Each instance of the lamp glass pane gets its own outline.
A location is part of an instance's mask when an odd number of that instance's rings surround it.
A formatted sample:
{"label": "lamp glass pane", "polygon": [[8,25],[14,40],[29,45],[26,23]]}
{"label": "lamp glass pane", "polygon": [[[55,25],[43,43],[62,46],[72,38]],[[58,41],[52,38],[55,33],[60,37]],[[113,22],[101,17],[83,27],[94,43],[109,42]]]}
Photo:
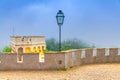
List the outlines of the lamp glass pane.
{"label": "lamp glass pane", "polygon": [[63,17],[58,17],[58,24],[62,24],[63,22]]}

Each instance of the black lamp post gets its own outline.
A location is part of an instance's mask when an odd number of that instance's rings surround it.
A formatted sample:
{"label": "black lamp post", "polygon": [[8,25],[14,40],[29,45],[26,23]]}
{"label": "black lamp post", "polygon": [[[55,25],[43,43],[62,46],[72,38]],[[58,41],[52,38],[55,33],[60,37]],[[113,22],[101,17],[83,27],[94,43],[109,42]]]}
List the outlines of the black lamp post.
{"label": "black lamp post", "polygon": [[64,21],[64,17],[65,17],[63,12],[61,11],[63,10],[59,10],[59,12],[57,12],[56,19],[57,19],[57,23],[59,27],[59,51],[61,51],[61,26],[62,26]]}

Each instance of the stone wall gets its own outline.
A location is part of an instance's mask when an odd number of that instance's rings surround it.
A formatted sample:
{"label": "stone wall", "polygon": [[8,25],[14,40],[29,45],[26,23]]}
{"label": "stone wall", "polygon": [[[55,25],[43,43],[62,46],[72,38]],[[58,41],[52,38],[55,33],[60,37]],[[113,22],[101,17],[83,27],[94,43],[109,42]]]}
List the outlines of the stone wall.
{"label": "stone wall", "polygon": [[45,56],[45,61],[44,63],[40,62],[39,61],[39,55],[40,54],[36,53],[23,54],[23,62],[18,62],[17,59],[17,54],[0,53],[0,70],[30,70],[35,69],[33,70],[37,69],[36,70],[40,69],[38,70],[50,69],[48,70],[55,69],[64,69],[65,65],[65,57],[64,55],[66,54],[62,53],[53,54],[51,53],[46,53]]}
{"label": "stone wall", "polygon": [[61,69],[65,69],[86,64],[104,63],[120,62],[120,49],[118,48],[108,48],[110,49],[103,48],[91,49],[93,48],[89,49],[84,49],[72,50],[61,52],[49,53],[45,53],[45,62],[43,63],[44,62],[39,62],[39,55],[38,53],[34,53],[22,54],[23,56],[23,61],[21,62],[16,61],[18,60],[17,57],[18,57],[17,53],[13,54],[9,53],[10,54],[6,53],[0,53],[0,70],[36,70],[34,69],[39,70],[46,70]]}
{"label": "stone wall", "polygon": [[[87,64],[103,63],[109,63],[116,62],[120,62],[120,53],[119,48],[100,48],[94,49],[90,48],[92,49],[84,49],[85,53],[84,52],[84,57],[81,56],[83,55],[82,52],[83,49],[75,50],[66,52],[67,60],[66,58],[67,64],[67,68],[69,68],[75,66]],[[96,50],[96,54],[93,54],[94,50]],[[108,53],[107,51],[108,49]]]}

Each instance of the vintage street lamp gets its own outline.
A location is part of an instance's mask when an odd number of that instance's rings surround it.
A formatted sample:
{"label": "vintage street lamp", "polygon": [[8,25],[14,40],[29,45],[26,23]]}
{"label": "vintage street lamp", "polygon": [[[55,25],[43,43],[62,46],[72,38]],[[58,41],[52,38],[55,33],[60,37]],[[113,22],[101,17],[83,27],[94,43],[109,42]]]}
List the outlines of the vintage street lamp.
{"label": "vintage street lamp", "polygon": [[59,51],[61,51],[61,26],[62,26],[64,21],[64,17],[65,17],[63,12],[61,11],[63,10],[59,10],[59,12],[57,12],[56,19],[57,19],[57,23],[59,27]]}

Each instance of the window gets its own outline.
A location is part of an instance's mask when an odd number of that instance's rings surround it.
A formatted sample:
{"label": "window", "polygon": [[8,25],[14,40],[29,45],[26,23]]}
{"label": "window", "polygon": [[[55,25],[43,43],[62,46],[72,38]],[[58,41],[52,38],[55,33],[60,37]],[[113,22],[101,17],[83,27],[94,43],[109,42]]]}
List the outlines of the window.
{"label": "window", "polygon": [[0,53],[0,62],[1,64],[2,55]]}
{"label": "window", "polygon": [[17,58],[17,62],[20,63],[24,62],[23,61],[23,48],[21,47],[19,48],[18,49]]}
{"label": "window", "polygon": [[24,37],[23,38],[22,36],[21,41],[24,41]]}
{"label": "window", "polygon": [[75,59],[75,52],[72,52],[72,59]]}
{"label": "window", "polygon": [[105,50],[105,56],[109,56],[109,48],[108,48],[106,49]]}
{"label": "window", "polygon": [[118,48],[118,55],[120,55],[120,48]]}
{"label": "window", "polygon": [[31,36],[29,39],[30,43],[32,39],[31,40]]}
{"label": "window", "polygon": [[21,54],[17,54],[17,62],[19,63],[23,63],[23,55]]}
{"label": "window", "polygon": [[39,62],[45,62],[44,59],[44,53],[43,52],[39,52]]}
{"label": "window", "polygon": [[39,55],[39,62],[44,62],[42,63],[46,62],[44,60],[44,56]]}
{"label": "window", "polygon": [[27,40],[27,43],[30,43],[32,39],[31,38],[30,36]]}
{"label": "window", "polygon": [[95,49],[93,49],[93,56],[97,56],[97,50]]}
{"label": "window", "polygon": [[82,49],[81,58],[85,58],[85,49]]}

